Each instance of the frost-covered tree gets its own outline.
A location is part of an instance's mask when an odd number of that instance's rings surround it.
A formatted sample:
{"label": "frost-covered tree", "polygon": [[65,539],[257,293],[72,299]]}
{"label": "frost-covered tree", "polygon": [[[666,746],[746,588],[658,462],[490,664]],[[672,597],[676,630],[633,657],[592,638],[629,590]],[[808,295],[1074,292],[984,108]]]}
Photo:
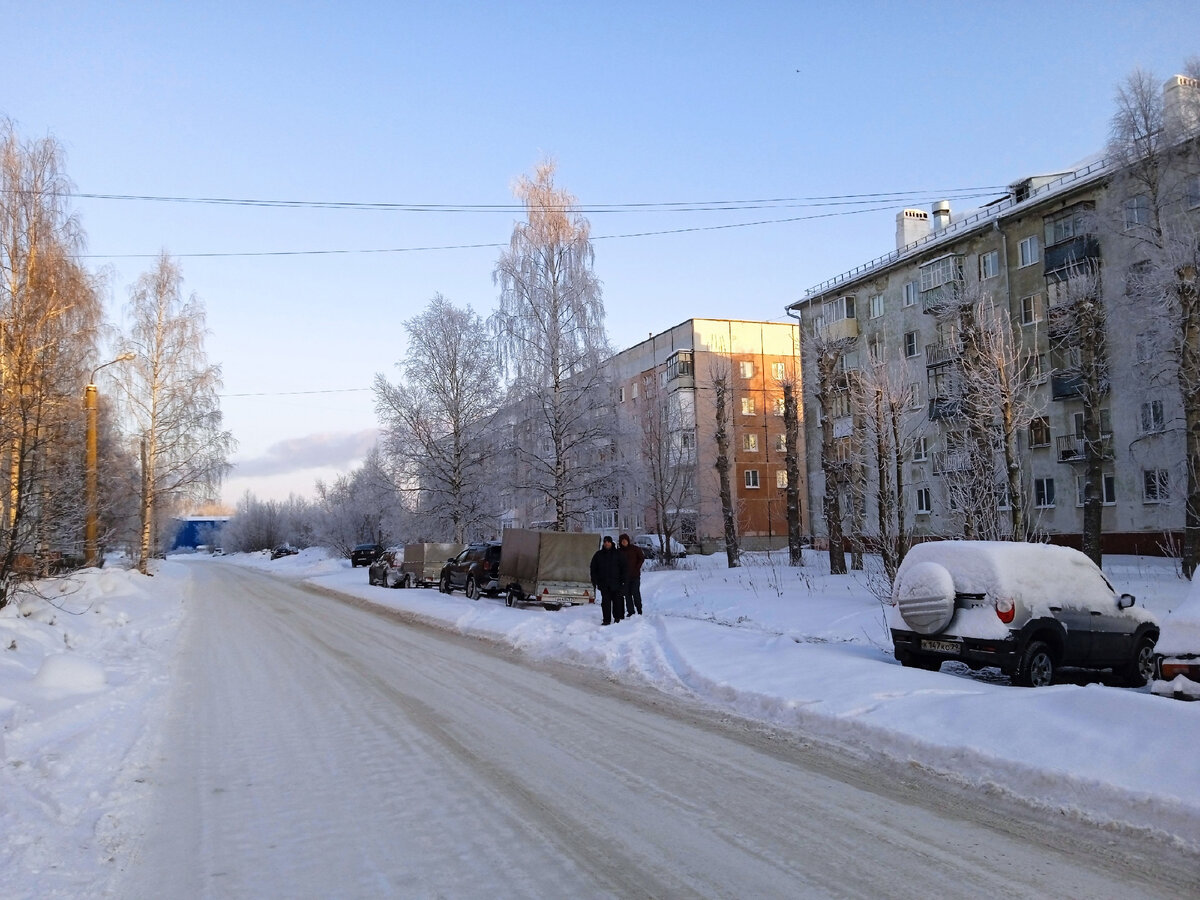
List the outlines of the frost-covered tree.
{"label": "frost-covered tree", "polygon": [[854,350],[857,338],[831,336],[819,322],[806,336],[808,366],[816,372],[814,399],[818,406],[821,432],[821,465],[824,482],[822,513],[826,527],[831,574],[846,574],[841,486],[848,483],[850,460],[847,443],[850,436],[837,434],[838,420],[846,419],[851,413],[852,399],[851,384],[845,369],[844,356]]}
{"label": "frost-covered tree", "polygon": [[660,537],[668,562],[672,559],[671,542],[682,529],[681,510],[695,505],[695,424],[694,391],[670,392],[658,386],[657,379],[651,379],[645,387],[639,421],[640,433],[635,436],[640,453],[640,469],[643,473],[654,521],[654,532]]}
{"label": "frost-covered tree", "polygon": [[526,209],[526,220],[515,224],[509,246],[497,263],[493,276],[500,289],[499,306],[491,319],[500,357],[511,379],[513,400],[520,405],[531,428],[527,439],[511,443],[516,486],[548,508],[559,531],[578,523],[597,496],[611,494],[604,486],[611,474],[600,466],[583,463],[599,459],[597,452],[611,441],[615,418],[603,415],[612,398],[601,364],[610,353],[605,331],[601,284],[594,274],[589,222],[579,212],[576,198],[554,183],[555,164],[547,160],[536,167],[533,178],[521,177],[513,190]]}
{"label": "frost-covered tree", "polygon": [[799,454],[800,434],[800,415],[802,400],[802,383],[796,366],[787,363],[784,368],[783,377],[778,380],[783,399],[783,414],[785,433],[785,464],[787,483],[785,495],[788,527],[789,564],[793,566],[804,566],[802,547],[803,543],[801,506],[802,462]]}
{"label": "frost-covered tree", "polygon": [[8,120],[0,120],[0,454],[7,487],[0,499],[0,607],[7,602],[13,577],[37,570],[44,574],[52,553],[75,547],[83,534],[83,467],[84,439],[81,401],[92,363],[101,308],[92,280],[72,258],[82,245],[82,232],[64,204],[72,189],[62,169],[62,148],[51,138],[25,143]]}
{"label": "frost-covered tree", "polygon": [[733,495],[731,475],[732,467],[730,426],[731,422],[732,387],[731,368],[728,357],[714,354],[710,357],[708,376],[709,385],[712,391],[715,422],[714,436],[717,452],[715,462],[718,478],[724,537],[728,568],[740,567],[740,550],[737,526],[737,513]]}
{"label": "frost-covered tree", "polygon": [[401,480],[417,498],[416,511],[423,520],[422,532],[446,536],[460,543],[495,533],[497,520],[495,467],[488,453],[492,447],[488,428],[497,408],[500,392],[494,348],[481,318],[470,308],[458,308],[439,294],[434,297],[424,312],[403,323],[409,340],[404,360],[396,364],[402,376],[395,385],[378,373],[374,383],[376,410],[383,430],[382,447]]}
{"label": "frost-covered tree", "polygon": [[318,543],[348,558],[355,544],[369,542],[387,545],[399,540],[404,519],[403,509],[398,501],[395,485],[378,448],[373,448],[360,467],[348,474],[339,476],[331,483],[317,481],[317,510],[315,536]]}
{"label": "frost-covered tree", "polygon": [[167,505],[189,499],[204,499],[213,495],[227,467],[227,456],[235,444],[231,433],[222,429],[222,416],[217,393],[221,385],[221,368],[209,362],[205,350],[205,315],[203,303],[194,295],[185,299],[182,293],[182,274],[178,265],[163,252],[152,270],[142,275],[132,288],[128,312],[130,326],[124,342],[135,357],[120,369],[128,412],[133,424],[141,460],[139,569],[146,572],[149,558],[154,554],[158,527],[164,523]]}
{"label": "frost-covered tree", "polygon": [[1108,150],[1116,169],[1112,184],[1120,203],[1115,230],[1125,241],[1136,263],[1127,276],[1128,296],[1150,326],[1147,333],[1159,339],[1156,357],[1164,363],[1157,376],[1178,391],[1183,412],[1185,492],[1183,570],[1190,579],[1200,561],[1200,275],[1200,96],[1200,58],[1192,58],[1185,67],[1185,78],[1173,78],[1161,89],[1156,78],[1144,71],[1135,71],[1118,88]]}

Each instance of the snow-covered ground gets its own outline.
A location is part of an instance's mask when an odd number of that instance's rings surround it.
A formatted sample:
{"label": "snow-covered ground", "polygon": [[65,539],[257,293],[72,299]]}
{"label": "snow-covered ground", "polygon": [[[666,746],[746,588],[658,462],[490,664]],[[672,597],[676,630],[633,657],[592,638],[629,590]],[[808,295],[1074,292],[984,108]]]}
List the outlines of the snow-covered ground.
{"label": "snow-covered ground", "polygon": [[[873,592],[878,580],[859,574],[832,578],[816,553],[802,569],[752,554],[741,569],[726,569],[723,556],[688,558],[680,571],[649,571],[643,576],[644,615],[601,629],[599,608],[506,608],[500,600],[368,586],[366,570],[310,550],[274,562],[260,554],[166,561],[151,579],[112,566],[82,573],[44,598],[31,598],[0,611],[0,739],[5,761],[0,789],[0,895],[10,897],[82,896],[103,882],[121,848],[122,818],[132,814],[131,789],[152,752],[172,647],[187,600],[191,565],[243,564],[411,612],[449,629],[505,642],[528,654],[607,670],[613,678],[635,680],[838,745],[867,760],[885,755],[982,791],[1014,794],[1058,815],[1137,828],[1200,852],[1200,707],[1133,690],[1090,684],[1062,684],[1030,691],[1011,687],[1001,675],[946,665],[941,673],[901,668],[892,658],[885,610]],[[1162,617],[1181,602],[1189,589],[1166,560],[1114,556],[1104,567],[1116,587]]]}

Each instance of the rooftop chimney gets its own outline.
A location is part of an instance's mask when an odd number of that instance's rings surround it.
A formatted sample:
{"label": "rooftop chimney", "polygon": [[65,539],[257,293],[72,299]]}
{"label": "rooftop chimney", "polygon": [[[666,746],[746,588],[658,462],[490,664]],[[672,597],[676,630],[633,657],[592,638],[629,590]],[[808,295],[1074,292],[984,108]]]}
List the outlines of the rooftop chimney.
{"label": "rooftop chimney", "polygon": [[1175,75],[1163,84],[1163,118],[1164,130],[1169,134],[1186,134],[1200,126],[1200,80],[1182,75]]}
{"label": "rooftop chimney", "polygon": [[929,215],[926,211],[918,209],[904,209],[896,216],[896,243],[897,249],[901,249],[930,233]]}
{"label": "rooftop chimney", "polygon": [[948,227],[951,221],[951,210],[949,201],[944,200],[934,203],[932,215],[932,227],[935,232]]}

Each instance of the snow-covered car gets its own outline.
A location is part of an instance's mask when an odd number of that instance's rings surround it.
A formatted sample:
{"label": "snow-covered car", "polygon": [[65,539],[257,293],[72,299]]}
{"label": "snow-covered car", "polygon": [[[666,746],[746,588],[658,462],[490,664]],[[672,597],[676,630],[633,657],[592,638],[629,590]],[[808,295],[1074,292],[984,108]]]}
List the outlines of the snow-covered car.
{"label": "snow-covered car", "polygon": [[[664,546],[661,536],[656,534],[641,534],[634,536],[632,543],[641,548],[647,560],[657,560],[665,557],[663,550]],[[671,538],[666,546],[670,547],[671,555],[676,558],[685,558],[687,554],[686,547],[676,539]]]}
{"label": "snow-covered car", "polygon": [[1049,685],[1060,668],[1110,669],[1129,686],[1143,686],[1153,674],[1154,648],[1159,632],[1157,621],[1128,594],[1118,596],[1101,570],[1085,555],[1071,548],[1018,542],[944,541],[918,544],[909,551],[895,578],[889,621],[896,659],[903,665],[937,670],[944,661],[960,661],[975,669],[995,666],[1021,686]]}
{"label": "snow-covered car", "polygon": [[368,566],[380,555],[387,549],[378,543],[359,543],[350,551],[350,559],[352,567],[364,566]]}
{"label": "snow-covered car", "polygon": [[1200,700],[1200,578],[1195,578],[1186,599],[1163,620],[1155,657],[1155,679],[1150,686],[1154,694],[1186,700]]}
{"label": "snow-covered car", "polygon": [[390,548],[371,563],[368,568],[368,584],[394,588],[405,586],[405,574],[402,569],[403,559],[403,548]]}
{"label": "snow-covered car", "polygon": [[271,551],[271,559],[274,560],[285,557],[298,554],[300,550],[288,544],[283,544],[278,546]]}

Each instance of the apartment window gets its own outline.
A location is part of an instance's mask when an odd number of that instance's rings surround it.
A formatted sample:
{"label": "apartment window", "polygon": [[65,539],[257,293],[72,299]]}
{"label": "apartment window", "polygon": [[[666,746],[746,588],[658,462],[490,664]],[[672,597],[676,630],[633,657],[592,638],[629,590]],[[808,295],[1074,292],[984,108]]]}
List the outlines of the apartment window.
{"label": "apartment window", "polygon": [[673,380],[679,377],[693,375],[693,355],[692,351],[679,351],[668,358],[666,369],[666,377],[667,381]]}
{"label": "apartment window", "polygon": [[744,483],[746,488],[751,489],[757,489],[760,487],[759,478],[759,471],[756,469],[747,469],[744,474]]}
{"label": "apartment window", "polygon": [[840,362],[841,372],[847,372],[856,371],[860,368],[859,353],[857,349],[844,352],[841,357]]}
{"label": "apartment window", "polygon": [[625,402],[626,396],[625,386],[619,387],[619,402]]}
{"label": "apartment window", "polygon": [[912,458],[912,462],[921,462],[926,460],[928,448],[927,443],[927,437],[921,436],[915,440],[913,447]]}
{"label": "apartment window", "polygon": [[776,451],[780,453],[786,453],[787,449],[787,439],[786,434],[778,434],[776,442]]}
{"label": "apartment window", "polygon": [[922,266],[920,270],[920,290],[924,292],[948,284],[963,281],[963,258],[958,255],[948,255]]}
{"label": "apartment window", "polygon": [[867,345],[869,358],[872,363],[878,363],[882,361],[884,354],[882,341],[878,336],[874,336],[869,341]]}
{"label": "apartment window", "polygon": [[823,303],[822,316],[825,323],[829,323],[846,319],[855,319],[855,298],[852,294]]}
{"label": "apartment window", "polygon": [[639,384],[635,381],[632,385],[632,398],[637,399],[639,395]]}
{"label": "apartment window", "polygon": [[782,362],[775,362],[771,364],[773,378],[777,381],[783,382],[786,377],[786,363]]}
{"label": "apartment window", "polygon": [[918,515],[927,515],[931,513],[932,506],[931,503],[931,493],[929,487],[923,487],[915,489],[915,501],[916,511]]}
{"label": "apartment window", "polygon": [[1051,442],[1051,436],[1049,423],[1047,417],[1034,418],[1030,423],[1029,430],[1029,445],[1031,448],[1049,446]]}
{"label": "apartment window", "polygon": [[[1101,408],[1099,411],[1099,428],[1101,435],[1108,436],[1112,434],[1111,413],[1110,408]],[[1073,415],[1073,424],[1074,434],[1081,439],[1085,433],[1085,413],[1076,411]]]}
{"label": "apartment window", "polygon": [[874,319],[882,317],[884,313],[884,297],[880,294],[870,296],[870,318]]}
{"label": "apartment window", "polygon": [[[1115,476],[1111,473],[1102,473],[1100,492],[1103,505],[1110,506],[1115,505]],[[1076,478],[1077,486],[1076,507],[1083,507],[1085,499],[1086,477],[1081,475]]]}
{"label": "apartment window", "polygon": [[742,435],[742,449],[746,452],[758,452],[758,435],[755,433],[746,433]]}
{"label": "apartment window", "polygon": [[917,330],[904,333],[904,340],[905,356],[909,358],[916,357],[919,353],[918,334]]}
{"label": "apartment window", "polygon": [[1019,266],[1023,268],[1036,264],[1040,261],[1040,243],[1038,235],[1032,235],[1020,241],[1018,246],[1019,250]]}
{"label": "apartment window", "polygon": [[979,265],[979,278],[981,281],[996,277],[1000,274],[999,255],[998,251],[994,250],[979,255],[978,261]]}
{"label": "apartment window", "polygon": [[1055,484],[1053,478],[1034,478],[1035,502],[1036,508],[1051,508],[1055,506]]}
{"label": "apartment window", "polygon": [[1003,481],[998,481],[994,488],[996,500],[996,508],[1000,510],[1006,510],[1010,509],[1007,484]]}
{"label": "apartment window", "polygon": [[1163,405],[1162,400],[1152,400],[1141,405],[1140,419],[1141,433],[1146,434],[1164,431],[1165,423]]}
{"label": "apartment window", "polygon": [[912,383],[907,386],[908,402],[909,409],[914,410],[919,410],[922,406],[922,402],[921,395],[918,383]]}
{"label": "apartment window", "polygon": [[1155,334],[1148,332],[1138,333],[1136,340],[1136,361],[1140,364],[1145,364],[1153,362],[1156,357],[1156,347],[1157,343]]}
{"label": "apartment window", "polygon": [[1167,469],[1156,468],[1143,470],[1143,503],[1155,503],[1164,502],[1169,499],[1169,474]]}
{"label": "apartment window", "polygon": [[1132,197],[1124,201],[1123,207],[1125,228],[1129,229],[1138,226],[1148,225],[1150,221],[1150,206],[1148,196],[1143,194]]}
{"label": "apartment window", "polygon": [[752,378],[755,373],[754,363],[749,361],[740,361],[739,366],[740,374],[742,378],[747,379]]}
{"label": "apartment window", "polygon": [[776,487],[779,489],[786,489],[788,486],[788,472],[784,469],[780,469],[776,471]]}
{"label": "apartment window", "polygon": [[777,397],[773,399],[774,415],[778,417],[784,416],[785,412],[785,397]]}
{"label": "apartment window", "polygon": [[1048,373],[1046,352],[1045,353],[1032,354],[1025,360],[1024,367],[1024,377],[1028,382],[1035,383],[1040,382]]}
{"label": "apartment window", "polygon": [[911,281],[903,284],[903,298],[902,305],[909,308],[915,304],[919,294],[920,287],[918,281]]}
{"label": "apartment window", "polygon": [[753,397],[741,397],[741,409],[743,415],[755,415],[755,401]]}
{"label": "apartment window", "polygon": [[1043,315],[1043,299],[1042,294],[1038,293],[1021,298],[1021,307],[1020,320],[1022,325],[1030,325],[1042,321]]}

